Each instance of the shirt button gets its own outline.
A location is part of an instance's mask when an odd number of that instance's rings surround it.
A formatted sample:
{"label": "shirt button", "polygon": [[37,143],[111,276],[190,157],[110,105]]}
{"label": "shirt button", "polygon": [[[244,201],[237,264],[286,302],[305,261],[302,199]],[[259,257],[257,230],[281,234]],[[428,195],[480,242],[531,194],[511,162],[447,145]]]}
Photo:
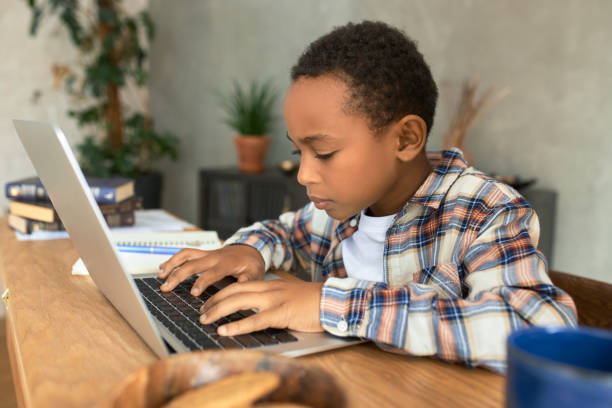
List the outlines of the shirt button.
{"label": "shirt button", "polygon": [[355,227],[357,224],[357,220],[354,218],[350,220],[349,225],[351,227]]}
{"label": "shirt button", "polygon": [[339,330],[344,332],[348,330],[348,325],[346,321],[345,320],[341,320],[337,323],[337,327]]}

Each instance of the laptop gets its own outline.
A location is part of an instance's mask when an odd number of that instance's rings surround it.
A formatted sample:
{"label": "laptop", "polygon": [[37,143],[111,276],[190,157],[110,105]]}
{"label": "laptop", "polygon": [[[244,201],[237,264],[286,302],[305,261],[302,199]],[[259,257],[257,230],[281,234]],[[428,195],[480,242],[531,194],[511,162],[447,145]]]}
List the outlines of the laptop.
{"label": "laptop", "polygon": [[[162,281],[154,274],[133,276],[128,273],[111,239],[111,234],[99,209],[67,140],[60,128],[49,123],[37,121],[13,120],[14,126],[25,149],[72,241],[97,287],[156,355],[162,358],[174,353],[206,349],[255,349],[294,357],[332,349],[363,342],[359,339],[338,337],[325,333],[304,333],[287,330],[269,329],[246,335],[226,337],[216,335],[216,326],[254,314],[253,310],[244,310],[223,318],[214,325],[203,326],[199,322],[199,308],[209,297],[232,282],[234,278],[225,278],[209,288],[198,298],[188,294],[197,276],[184,281],[173,292],[163,293],[158,289]],[[268,272],[266,279],[278,278]]]}

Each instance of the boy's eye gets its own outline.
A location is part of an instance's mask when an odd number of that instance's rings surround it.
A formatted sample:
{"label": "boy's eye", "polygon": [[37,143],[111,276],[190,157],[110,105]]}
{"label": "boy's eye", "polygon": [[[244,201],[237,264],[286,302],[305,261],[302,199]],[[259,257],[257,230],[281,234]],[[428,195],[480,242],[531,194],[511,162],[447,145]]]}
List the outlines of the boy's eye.
{"label": "boy's eye", "polygon": [[[330,152],[332,153],[324,154],[315,154],[315,158],[319,159],[320,160],[326,160],[332,157],[336,152]],[[301,151],[296,149],[297,150],[294,150],[290,153],[293,155],[301,156]]]}
{"label": "boy's eye", "polygon": [[315,156],[317,159],[324,160],[330,159],[336,152],[330,152],[332,153],[324,154],[315,154]]}

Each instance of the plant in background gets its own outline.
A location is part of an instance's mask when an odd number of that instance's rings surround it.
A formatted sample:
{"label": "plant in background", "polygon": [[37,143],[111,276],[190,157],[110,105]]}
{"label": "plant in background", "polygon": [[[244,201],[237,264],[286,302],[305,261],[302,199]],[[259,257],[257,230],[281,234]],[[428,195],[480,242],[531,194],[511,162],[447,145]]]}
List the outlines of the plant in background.
{"label": "plant in background", "polygon": [[252,80],[249,84],[248,88],[244,89],[237,81],[234,81],[233,90],[229,95],[222,97],[223,101],[223,105],[226,115],[225,123],[239,135],[262,136],[266,134],[270,129],[276,118],[274,114],[274,108],[278,95],[273,86],[271,80],[261,83],[256,80]]}
{"label": "plant in background", "polygon": [[463,83],[460,99],[455,112],[451,119],[449,126],[443,136],[443,149],[448,149],[456,147],[462,150],[465,158],[471,166],[474,164],[472,156],[466,148],[466,137],[468,132],[487,111],[510,93],[510,89],[506,87],[496,93],[494,87],[489,87],[478,99],[476,95],[479,82],[479,75],[475,75],[471,80],[465,80]]}
{"label": "plant in background", "polygon": [[144,11],[131,15],[126,12],[120,0],[92,0],[85,2],[78,0],[26,0],[33,13],[29,32],[35,36],[42,19],[55,13],[68,31],[73,45],[78,48],[82,66],[54,65],[53,70],[56,84],[64,83],[67,92],[81,102],[79,109],[70,110],[69,115],[75,118],[79,126],[94,130],[92,134],[87,135],[78,147],[82,169],[88,174],[102,176],[117,174],[134,177],[151,172],[154,161],[167,156],[175,160],[178,155],[178,139],[170,133],[162,133],[155,130],[154,124],[148,112],[148,97],[137,110],[127,105],[121,98],[128,92],[135,94],[146,85],[148,78],[146,62],[148,56],[146,46],[154,35],[155,27],[148,13]]}
{"label": "plant in background", "polygon": [[251,173],[261,172],[265,169],[264,160],[270,140],[266,135],[270,130],[275,119],[274,110],[278,95],[273,86],[271,80],[261,83],[256,80],[252,80],[247,89],[243,89],[239,83],[235,80],[232,92],[226,96],[222,96],[223,106],[226,116],[224,122],[238,134],[234,136],[234,143],[237,150],[239,162],[239,168],[242,172]]}

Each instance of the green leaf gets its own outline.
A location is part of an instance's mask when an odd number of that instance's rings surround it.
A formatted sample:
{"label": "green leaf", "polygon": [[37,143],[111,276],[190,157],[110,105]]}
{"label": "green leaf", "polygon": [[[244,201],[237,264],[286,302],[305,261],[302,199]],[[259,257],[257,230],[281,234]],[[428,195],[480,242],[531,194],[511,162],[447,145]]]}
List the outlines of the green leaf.
{"label": "green leaf", "polygon": [[69,116],[76,118],[79,126],[82,126],[99,122],[101,118],[101,114],[102,110],[99,105],[95,105],[81,110],[69,110]]}
{"label": "green leaf", "polygon": [[63,11],[60,16],[61,21],[67,26],[71,39],[75,45],[80,46],[81,42],[81,28],[80,24],[75,16],[75,11],[77,6],[74,8],[70,7],[66,7]]}
{"label": "green leaf", "polygon": [[140,18],[145,28],[147,37],[150,41],[154,38],[155,34],[155,25],[148,12],[143,10],[140,14]]}
{"label": "green leaf", "polygon": [[262,83],[252,80],[246,90],[234,79],[232,93],[222,99],[222,105],[227,116],[223,122],[240,134],[257,135],[262,135],[267,133],[275,119],[273,112],[278,95],[274,89],[271,79]]}
{"label": "green leaf", "polygon": [[31,23],[30,26],[30,34],[31,36],[35,36],[39,26],[42,16],[42,9],[35,7],[33,10]]}

